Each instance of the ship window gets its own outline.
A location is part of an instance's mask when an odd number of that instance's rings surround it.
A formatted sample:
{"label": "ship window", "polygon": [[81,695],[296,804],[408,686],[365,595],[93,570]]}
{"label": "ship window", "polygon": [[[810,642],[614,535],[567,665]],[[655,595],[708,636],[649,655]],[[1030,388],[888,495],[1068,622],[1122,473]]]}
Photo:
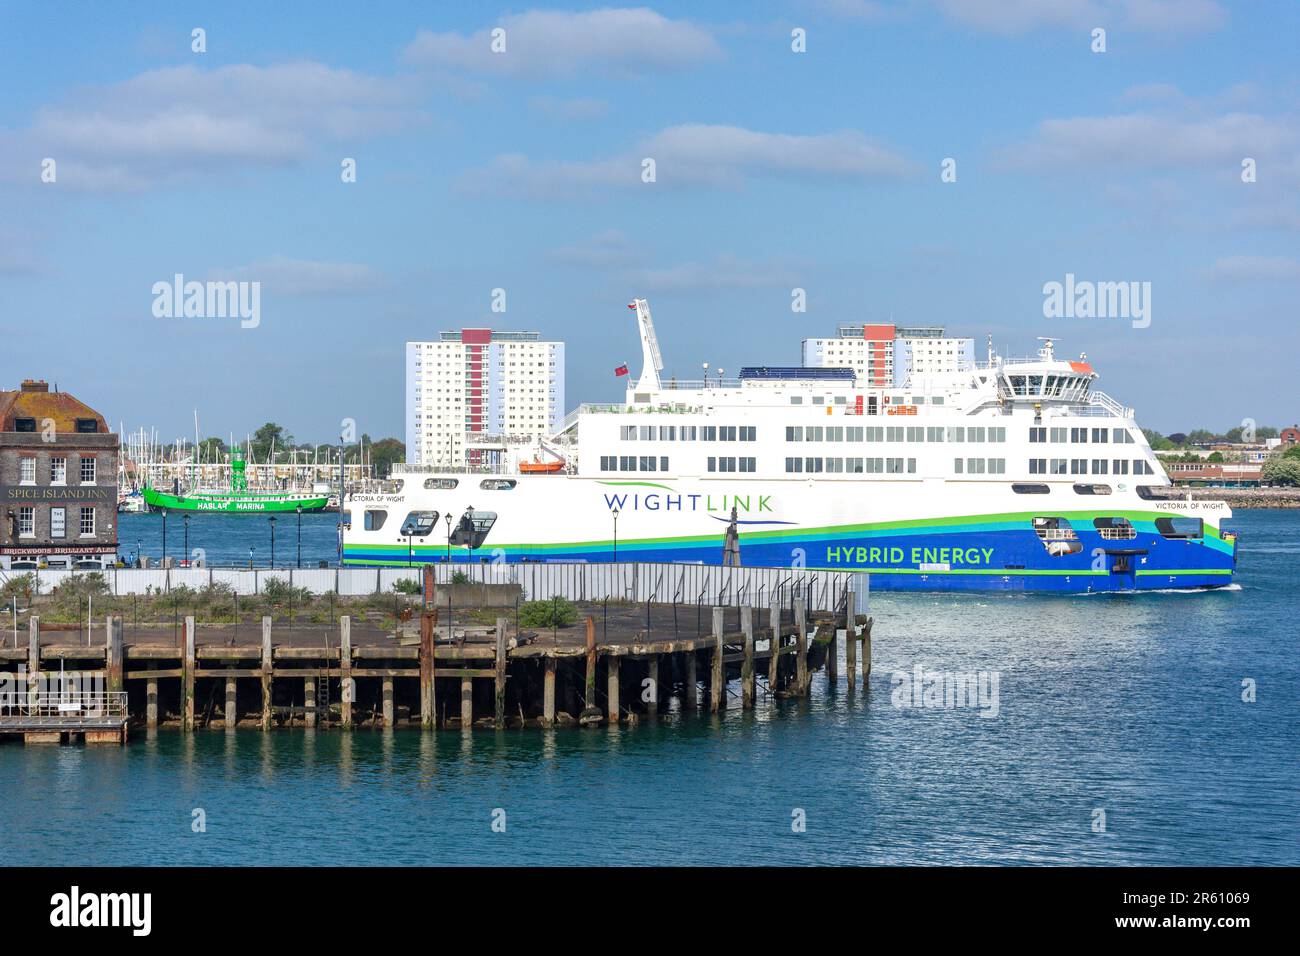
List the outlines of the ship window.
{"label": "ship window", "polygon": [[1135,489],[1139,497],[1144,500],[1162,500],[1165,496],[1156,491],[1159,486],[1145,485],[1138,485]]}
{"label": "ship window", "polygon": [[399,532],[400,536],[411,537],[415,536],[422,537],[428,536],[436,525],[440,514],[436,511],[412,511],[407,516]]}
{"label": "ship window", "polygon": [[455,489],[458,484],[458,479],[452,478],[429,478],[424,481],[423,488],[430,490],[448,490]]}
{"label": "ship window", "polygon": [[1165,516],[1156,519],[1155,524],[1157,529],[1164,537],[1174,539],[1199,539],[1203,537],[1203,519],[1180,516]]}
{"label": "ship window", "polygon": [[517,483],[515,479],[486,479],[480,482],[480,488],[484,490],[511,490],[515,488]]}
{"label": "ship window", "polygon": [[1033,483],[1013,483],[1012,488],[1013,492],[1019,494],[1048,494],[1050,490],[1049,486],[1045,484]]}
{"label": "ship window", "polygon": [[387,515],[387,510],[375,510],[367,509],[364,513],[364,529],[368,531],[373,531],[380,530],[385,522]]}
{"label": "ship window", "polygon": [[1136,531],[1128,520],[1122,517],[1099,517],[1094,519],[1093,524],[1104,540],[1131,540],[1136,538]]}
{"label": "ship window", "polygon": [[451,544],[476,549],[481,546],[497,518],[497,514],[492,512],[467,511],[461,517],[450,538]]}
{"label": "ship window", "polygon": [[1085,495],[1107,495],[1111,494],[1111,487],[1106,484],[1087,484],[1077,483],[1072,486],[1076,494]]}
{"label": "ship window", "polygon": [[1032,527],[1048,554],[1055,557],[1062,557],[1082,552],[1082,546],[1068,519],[1054,516],[1045,516],[1032,518]]}

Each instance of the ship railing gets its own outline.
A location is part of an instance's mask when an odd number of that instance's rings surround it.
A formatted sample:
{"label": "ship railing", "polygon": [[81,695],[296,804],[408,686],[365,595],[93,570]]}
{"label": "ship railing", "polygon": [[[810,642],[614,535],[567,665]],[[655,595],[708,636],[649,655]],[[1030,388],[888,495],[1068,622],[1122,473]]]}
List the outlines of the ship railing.
{"label": "ship railing", "polygon": [[1126,420],[1134,420],[1134,410],[1123,405],[1103,391],[1094,389],[1089,394],[1089,405],[1093,407],[1099,407],[1107,413]]}
{"label": "ship railing", "polygon": [[648,413],[669,414],[697,414],[703,412],[703,406],[695,406],[682,403],[668,403],[661,402],[650,404],[616,404],[584,403],[577,412],[584,414],[644,414]]}
{"label": "ship railing", "polygon": [[1125,527],[1105,527],[1098,529],[1100,536],[1103,540],[1134,540],[1137,536],[1136,530],[1130,526]]}
{"label": "ship railing", "polygon": [[1040,528],[1035,530],[1042,541],[1070,541],[1077,540],[1077,535],[1072,529],[1054,528]]}

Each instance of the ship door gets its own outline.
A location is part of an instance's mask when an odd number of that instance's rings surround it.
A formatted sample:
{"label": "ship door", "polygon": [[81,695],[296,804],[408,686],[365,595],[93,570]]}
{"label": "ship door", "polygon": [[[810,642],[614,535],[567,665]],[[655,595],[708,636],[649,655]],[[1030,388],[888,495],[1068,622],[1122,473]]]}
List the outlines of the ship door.
{"label": "ship door", "polygon": [[1136,575],[1137,556],[1132,553],[1121,553],[1107,552],[1109,562],[1109,570],[1112,582],[1120,590],[1137,590]]}

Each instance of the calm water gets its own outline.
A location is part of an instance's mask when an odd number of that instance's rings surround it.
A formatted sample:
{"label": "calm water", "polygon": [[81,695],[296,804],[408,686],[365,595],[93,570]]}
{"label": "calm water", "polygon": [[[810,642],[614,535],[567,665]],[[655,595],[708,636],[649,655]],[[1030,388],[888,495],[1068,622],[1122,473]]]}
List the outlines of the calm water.
{"label": "calm water", "polygon": [[[202,548],[210,565],[248,567],[251,549],[255,567],[269,567],[271,557],[271,527],[267,516],[204,514],[190,516],[188,531],[188,552]],[[128,561],[142,554],[156,563],[164,555],[163,518],[160,513],[119,515],[119,554]],[[301,515],[301,544],[302,566],[314,568],[322,560],[337,565],[337,513],[318,513]],[[290,513],[277,516],[275,527],[275,566],[294,567],[298,561],[298,515]],[[183,516],[171,512],[166,519],[166,554],[178,560],[186,553],[186,531]]]}
{"label": "calm water", "polygon": [[[882,596],[874,599],[876,661],[869,694],[827,694],[819,674],[813,700],[710,721],[708,716],[622,730],[440,734],[400,731],[159,734],[121,749],[0,747],[0,834],[13,861],[107,864],[857,863],[1300,864],[1300,741],[1294,604],[1300,579],[1300,512],[1243,512],[1234,525],[1243,532],[1240,586],[1228,592],[1077,597]],[[911,671],[917,662],[932,670],[999,672],[999,714],[891,707],[891,670]],[[1240,700],[1244,678],[1257,681],[1258,702]],[[206,812],[207,832],[190,831],[195,807]],[[506,811],[506,833],[490,829],[495,808]],[[806,812],[807,832],[791,832],[795,809]],[[1097,809],[1106,811],[1106,833],[1090,829]]]}

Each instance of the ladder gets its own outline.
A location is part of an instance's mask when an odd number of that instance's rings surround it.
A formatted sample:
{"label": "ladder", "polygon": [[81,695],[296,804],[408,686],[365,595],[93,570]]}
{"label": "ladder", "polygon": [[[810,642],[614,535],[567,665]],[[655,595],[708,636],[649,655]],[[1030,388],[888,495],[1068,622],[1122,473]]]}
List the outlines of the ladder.
{"label": "ladder", "polygon": [[315,684],[316,692],[316,711],[318,724],[328,721],[330,716],[329,669],[327,667],[318,672]]}

